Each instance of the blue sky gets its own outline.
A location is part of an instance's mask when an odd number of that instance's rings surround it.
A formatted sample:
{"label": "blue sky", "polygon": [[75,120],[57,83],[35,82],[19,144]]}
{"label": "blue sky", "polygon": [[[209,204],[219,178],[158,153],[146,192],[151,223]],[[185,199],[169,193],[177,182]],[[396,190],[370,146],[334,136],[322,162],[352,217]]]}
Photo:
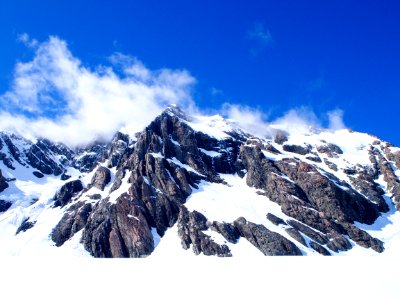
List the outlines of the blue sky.
{"label": "blue sky", "polygon": [[[56,36],[65,41],[70,52],[86,69],[94,69],[108,62],[111,54],[118,52],[135,57],[150,70],[187,70],[195,83],[190,83],[192,96],[199,107],[205,109],[219,109],[227,102],[256,108],[263,111],[265,119],[274,120],[294,108],[303,111],[313,111],[324,126],[328,123],[327,112],[338,109],[343,111],[345,124],[354,130],[368,132],[399,145],[398,118],[400,91],[400,4],[396,1],[206,1],[81,1],[1,1],[0,9],[0,96],[11,89],[17,62],[30,62],[36,54],[33,48],[26,45],[34,39],[43,44],[51,36]],[[53,101],[44,114],[56,118],[61,112],[57,111],[58,103]],[[19,113],[32,117],[40,111],[25,111]],[[31,38],[24,43],[19,40],[25,32]],[[61,93],[53,98],[63,101]],[[8,106],[3,97],[2,110]]]}

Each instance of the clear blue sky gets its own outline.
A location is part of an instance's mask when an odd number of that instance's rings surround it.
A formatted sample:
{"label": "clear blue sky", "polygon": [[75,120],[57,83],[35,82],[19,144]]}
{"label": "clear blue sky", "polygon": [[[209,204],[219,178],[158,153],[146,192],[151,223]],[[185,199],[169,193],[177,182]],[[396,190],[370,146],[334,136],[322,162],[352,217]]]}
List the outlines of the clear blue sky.
{"label": "clear blue sky", "polygon": [[73,54],[89,66],[97,64],[116,51],[136,56],[151,69],[166,67],[187,69],[198,81],[195,97],[199,106],[217,108],[227,101],[263,108],[273,118],[294,107],[309,106],[322,118],[324,112],[338,108],[344,109],[344,121],[351,129],[371,133],[400,146],[399,123],[400,93],[400,3],[396,1],[362,1],[358,0],[328,1],[255,1],[251,0],[219,1],[125,1],[121,0],[105,1],[12,1],[0,2],[0,95],[8,89],[16,61],[31,59],[31,54],[17,39],[18,34],[27,33],[33,38],[43,42],[50,35],[56,35],[67,41]]}

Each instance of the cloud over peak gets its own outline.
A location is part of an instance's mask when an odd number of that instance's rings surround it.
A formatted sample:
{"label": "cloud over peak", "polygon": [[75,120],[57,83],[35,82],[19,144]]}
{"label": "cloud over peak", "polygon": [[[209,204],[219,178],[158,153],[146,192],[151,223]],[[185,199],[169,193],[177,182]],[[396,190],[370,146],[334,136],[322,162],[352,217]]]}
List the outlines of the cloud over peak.
{"label": "cloud over peak", "polygon": [[[191,90],[196,80],[186,70],[172,70],[168,69],[150,70],[141,62],[135,58],[119,53],[113,54],[110,58],[111,66],[98,66],[93,70],[86,68],[69,50],[66,42],[52,35],[47,41],[41,43],[35,42],[33,60],[26,62],[20,62],[16,65],[13,80],[9,91],[0,96],[0,105],[2,109],[0,116],[0,128],[15,131],[25,135],[43,136],[55,140],[61,140],[71,146],[81,145],[100,138],[108,139],[123,126],[128,130],[139,130],[161,112],[166,105],[175,103],[185,107],[191,105]],[[27,35],[21,35],[19,39],[27,45],[33,43]]]}

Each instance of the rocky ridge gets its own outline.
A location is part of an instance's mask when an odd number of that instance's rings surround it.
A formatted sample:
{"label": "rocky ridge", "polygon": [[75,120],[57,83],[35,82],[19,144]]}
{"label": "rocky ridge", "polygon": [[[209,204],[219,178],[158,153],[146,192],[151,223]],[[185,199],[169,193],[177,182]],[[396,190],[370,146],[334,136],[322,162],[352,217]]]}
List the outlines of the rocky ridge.
{"label": "rocky ridge", "polygon": [[[372,225],[386,214],[395,213],[391,207],[400,208],[400,182],[398,176],[399,150],[378,139],[357,150],[367,155],[368,161],[364,163],[347,162],[346,151],[336,144],[319,139],[314,145],[310,142],[297,143],[284,131],[278,129],[274,139],[258,139],[226,123],[218,136],[214,130],[197,130],[197,121],[173,105],[167,109],[132,140],[125,134],[117,133],[110,143],[96,143],[83,149],[74,149],[42,139],[33,142],[14,135],[2,133],[0,141],[1,160],[10,173],[18,166],[24,167],[36,177],[39,173],[45,176],[58,176],[63,183],[53,195],[52,206],[65,212],[51,232],[51,238],[56,246],[61,247],[78,233],[84,249],[96,257],[144,257],[152,254],[156,246],[155,237],[159,236],[162,240],[168,230],[175,230],[183,248],[197,255],[235,256],[233,250],[244,238],[264,255],[301,255],[312,253],[327,255],[349,251],[356,245],[380,253],[385,251],[385,243],[363,229],[356,224]],[[198,193],[203,182],[228,186],[224,175],[240,177],[267,201],[271,201],[281,209],[276,215],[264,210],[264,219],[256,223],[240,215],[232,219],[213,219],[212,215],[187,208],[186,203],[193,193]],[[0,174],[0,190],[6,193],[10,179]],[[3,199],[2,212],[11,213],[14,204]],[[36,219],[32,216],[26,229],[34,231]]]}

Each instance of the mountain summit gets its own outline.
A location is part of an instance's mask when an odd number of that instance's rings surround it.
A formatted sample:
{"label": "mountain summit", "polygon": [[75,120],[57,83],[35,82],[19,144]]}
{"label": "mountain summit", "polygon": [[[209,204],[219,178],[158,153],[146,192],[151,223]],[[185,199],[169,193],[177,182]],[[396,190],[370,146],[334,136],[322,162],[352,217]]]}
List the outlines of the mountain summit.
{"label": "mountain summit", "polygon": [[368,255],[394,253],[400,249],[400,180],[400,149],[371,135],[345,130],[331,131],[323,130],[292,134],[274,128],[271,138],[255,137],[219,116],[189,116],[177,106],[170,106],[139,133],[129,135],[118,132],[110,142],[95,143],[83,148],[75,149],[44,139],[28,140],[18,135],[4,132],[0,133],[0,255],[70,255],[104,257],[125,257],[170,256],[178,254],[228,256],[287,255]]}

